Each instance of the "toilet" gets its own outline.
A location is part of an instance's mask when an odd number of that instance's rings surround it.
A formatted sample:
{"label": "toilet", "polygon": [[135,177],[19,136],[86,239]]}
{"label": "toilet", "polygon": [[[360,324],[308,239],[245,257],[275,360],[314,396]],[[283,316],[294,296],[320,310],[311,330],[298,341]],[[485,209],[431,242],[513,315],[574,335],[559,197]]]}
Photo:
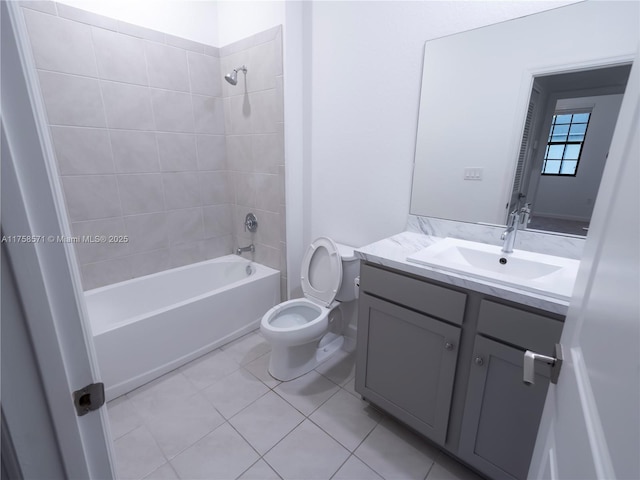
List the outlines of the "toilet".
{"label": "toilet", "polygon": [[341,303],[353,301],[356,297],[355,280],[359,271],[359,259],[355,256],[353,247],[338,244],[326,237],[318,237],[308,248],[303,259],[301,269],[301,281],[304,298],[285,301],[267,311],[261,321],[260,329],[263,336],[271,345],[269,372],[274,378],[283,381],[291,380],[309,372],[341,348],[344,342],[343,333],[350,319],[343,318]]}

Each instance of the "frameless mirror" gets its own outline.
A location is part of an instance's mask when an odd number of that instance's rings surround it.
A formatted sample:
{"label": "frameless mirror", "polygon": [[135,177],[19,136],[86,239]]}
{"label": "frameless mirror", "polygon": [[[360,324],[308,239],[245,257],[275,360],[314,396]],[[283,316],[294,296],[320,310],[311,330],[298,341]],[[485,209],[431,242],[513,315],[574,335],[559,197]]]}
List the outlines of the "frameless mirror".
{"label": "frameless mirror", "polygon": [[411,214],[469,222],[503,225],[511,210],[530,203],[532,212],[529,228],[582,235],[586,232],[631,64],[638,42],[640,10],[637,2],[592,2],[588,1],[431,41],[426,42],[411,203]]}

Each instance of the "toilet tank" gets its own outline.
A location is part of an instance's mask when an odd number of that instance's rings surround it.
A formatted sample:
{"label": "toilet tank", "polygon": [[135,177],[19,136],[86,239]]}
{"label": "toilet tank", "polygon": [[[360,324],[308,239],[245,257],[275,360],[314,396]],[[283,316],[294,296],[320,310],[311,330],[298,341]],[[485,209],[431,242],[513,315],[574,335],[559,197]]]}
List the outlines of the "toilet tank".
{"label": "toilet tank", "polygon": [[343,302],[354,301],[356,297],[355,290],[355,280],[359,273],[359,269],[360,265],[359,258],[355,256],[354,247],[336,243],[342,260],[342,279],[341,286],[336,296],[336,300]]}

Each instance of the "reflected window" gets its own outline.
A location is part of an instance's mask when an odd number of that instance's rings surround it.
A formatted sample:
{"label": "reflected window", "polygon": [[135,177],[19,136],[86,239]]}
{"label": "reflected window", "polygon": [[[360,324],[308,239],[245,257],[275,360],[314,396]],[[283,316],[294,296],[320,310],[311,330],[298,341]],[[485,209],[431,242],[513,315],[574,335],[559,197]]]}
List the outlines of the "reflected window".
{"label": "reflected window", "polygon": [[553,117],[545,153],[542,171],[542,175],[556,175],[575,176],[576,174],[585,138],[590,117],[590,112],[565,113],[556,113]]}

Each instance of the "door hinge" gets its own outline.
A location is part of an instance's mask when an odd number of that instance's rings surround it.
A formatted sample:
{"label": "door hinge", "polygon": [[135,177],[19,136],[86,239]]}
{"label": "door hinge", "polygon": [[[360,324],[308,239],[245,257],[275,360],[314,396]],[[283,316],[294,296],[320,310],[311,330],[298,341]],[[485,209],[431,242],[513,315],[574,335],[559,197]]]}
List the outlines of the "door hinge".
{"label": "door hinge", "polygon": [[77,415],[82,416],[103,406],[105,402],[104,385],[103,383],[95,383],[73,392],[73,400]]}

